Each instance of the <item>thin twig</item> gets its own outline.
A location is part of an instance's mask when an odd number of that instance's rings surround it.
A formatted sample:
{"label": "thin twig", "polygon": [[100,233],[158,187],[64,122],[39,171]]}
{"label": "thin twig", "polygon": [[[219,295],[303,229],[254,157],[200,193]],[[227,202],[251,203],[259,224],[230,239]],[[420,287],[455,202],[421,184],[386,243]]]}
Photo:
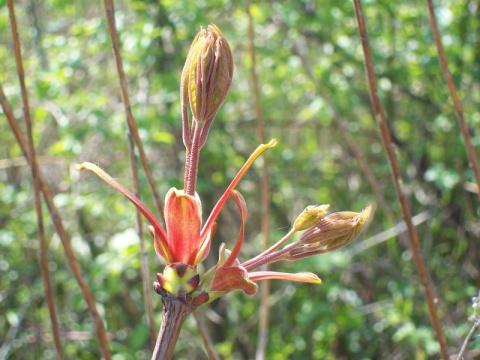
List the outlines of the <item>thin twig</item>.
{"label": "thin twig", "polygon": [[476,332],[480,327],[480,318],[479,318],[475,320],[473,325],[464,341],[456,359],[459,360],[463,360],[464,356],[467,351],[470,344],[473,339],[473,337]]}
{"label": "thin twig", "polygon": [[[121,90],[122,98],[124,104],[128,129],[130,159],[134,190],[135,195],[140,199],[140,189],[135,154],[134,143],[136,144],[140,154],[141,161],[144,166],[144,170],[150,183],[156,202],[157,208],[163,219],[163,208],[153,179],[151,174],[141,140],[139,137],[137,127],[133,115],[130,102],[126,79],[123,68],[123,65],[115,22],[115,12],[113,0],[105,0],[104,3],[106,16],[113,47]],[[151,287],[149,275],[148,257],[146,253],[142,225],[142,219],[139,210],[136,210],[137,228],[139,234],[141,251],[141,269],[144,299],[144,303],[147,316],[147,321],[150,333],[152,348],[154,347],[156,334],[153,308]]]}
{"label": "thin twig", "polygon": [[[136,214],[137,230],[139,237],[140,244],[142,288],[143,289],[145,310],[147,315],[147,322],[150,334],[150,338],[152,351],[155,345],[156,332],[155,328],[153,304],[152,298],[151,283],[149,273],[148,253],[147,253],[145,245],[145,240],[144,236],[142,215],[140,211],[136,208]],[[130,132],[128,134],[128,138],[130,154],[130,161],[132,172],[132,178],[135,195],[140,199],[140,190],[137,166],[137,160],[135,155],[133,139]]]}
{"label": "thin twig", "polygon": [[210,339],[202,318],[202,313],[201,315],[198,309],[197,309],[193,311],[194,316],[198,325],[199,331],[203,341],[209,360],[220,360],[220,358],[216,353],[213,345],[211,339]]}
{"label": "thin twig", "polygon": [[300,58],[306,73],[315,86],[321,97],[326,101],[332,112],[334,122],[339,129],[347,144],[351,152],[358,164],[362,172],[368,181],[372,190],[373,191],[380,206],[391,223],[392,225],[396,223],[396,219],[383,195],[381,188],[371,168],[366,159],[367,159],[357,142],[353,138],[351,135],[345,120],[342,117],[337,107],[328,93],[325,87],[322,86],[314,74],[310,63],[305,52],[306,45],[298,41],[294,45],[294,51]]}
{"label": "thin twig", "polygon": [[[63,166],[67,166],[70,162],[66,159],[62,157],[52,156],[42,156],[36,155],[37,165],[48,165]],[[0,169],[5,169],[14,167],[18,167],[29,166],[28,162],[27,162],[26,158],[22,157],[11,157],[13,158],[0,159]]]}
{"label": "thin twig", "polygon": [[163,203],[158,193],[156,185],[149,167],[148,162],[138,131],[133,115],[130,102],[126,79],[123,69],[123,63],[120,54],[120,47],[115,22],[115,10],[113,0],[104,0],[105,11],[115,57],[121,90],[121,94],[125,109],[128,125],[134,139],[136,145],[139,151],[140,160],[148,181],[155,200],[156,207],[161,217],[162,221],[164,221],[164,214]]}
{"label": "thin twig", "polygon": [[0,348],[0,359],[7,359],[7,355],[9,354],[10,350],[18,332],[18,331],[22,326],[25,315],[33,300],[33,294],[27,301],[22,303],[16,311],[17,322],[14,324],[12,324],[6,333],[2,341],[3,342]]}
{"label": "thin twig", "polygon": [[[265,134],[260,94],[256,63],[256,57],[254,39],[254,29],[253,18],[250,11],[251,4],[251,0],[246,0],[246,11],[248,18],[248,27],[249,51],[251,63],[251,71],[255,113],[257,120],[257,132],[260,143],[265,143]],[[268,343],[268,329],[270,306],[269,307],[270,281],[264,281],[261,286],[260,314],[259,325],[258,342],[256,352],[256,360],[261,360],[265,359]],[[262,245],[262,249],[265,250],[269,247],[269,197],[268,172],[268,162],[265,155],[263,159],[261,182],[261,221]],[[267,270],[268,265],[264,265],[263,270]]]}
{"label": "thin twig", "polygon": [[466,337],[458,354],[455,360],[463,360],[468,348],[470,344],[473,339],[475,333],[480,327],[480,315],[479,311],[480,307],[480,289],[477,297],[472,297],[472,306],[474,311],[469,320],[473,321],[473,325]]}
{"label": "thin twig", "polygon": [[474,174],[478,188],[480,188],[480,164],[471,140],[471,136],[464,115],[463,108],[458,96],[456,88],[451,75],[441,39],[436,19],[432,0],[426,0],[429,13],[429,17],[440,64],[444,76],[452,99],[454,104],[456,114],[462,136],[465,143],[468,158]]}
{"label": "thin twig", "polygon": [[375,74],[373,69],[374,65],[368,39],[367,30],[360,0],[354,0],[355,13],[364,54],[364,61],[366,70],[370,96],[374,114],[379,126],[380,132],[389,161],[392,173],[392,177],[397,195],[408,231],[414,261],[419,273],[422,288],[427,304],[431,321],[438,341],[440,346],[440,355],[443,360],[448,360],[447,344],[437,312],[436,306],[437,300],[434,294],[427,269],[422,258],[418,236],[414,225],[412,221],[412,217],[408,202],[402,186],[402,179],[399,165],[389,131],[387,123],[379,97]]}
{"label": "thin twig", "polygon": [[39,167],[36,158],[36,153],[33,138],[32,123],[28,97],[28,93],[25,82],[25,74],[23,64],[20,41],[18,31],[13,0],[8,0],[8,4],[15,57],[22,97],[24,120],[26,126],[29,158],[31,159],[30,164],[34,192],[35,206],[37,217],[37,224],[39,244],[39,259],[44,287],[45,297],[49,313],[56,352],[59,359],[64,359],[64,355],[60,335],[54,296],[48,267],[47,250],[44,227],[42,205],[39,174]]}
{"label": "thin twig", "polygon": [[[37,166],[35,170],[39,180],[42,193],[57,233],[62,243],[68,263],[77,282],[84,298],[86,302],[94,324],[102,355],[105,360],[110,360],[111,356],[109,348],[104,325],[96,307],[95,300],[89,287],[82,274],[82,271],[76,258],[68,235],[63,225],[62,219],[53,201],[53,195],[48,185],[44,180]],[[2,84],[0,82],[0,104],[19,145],[29,164],[31,161],[27,150],[27,146],[20,129],[16,121],[11,107],[4,93]]]}

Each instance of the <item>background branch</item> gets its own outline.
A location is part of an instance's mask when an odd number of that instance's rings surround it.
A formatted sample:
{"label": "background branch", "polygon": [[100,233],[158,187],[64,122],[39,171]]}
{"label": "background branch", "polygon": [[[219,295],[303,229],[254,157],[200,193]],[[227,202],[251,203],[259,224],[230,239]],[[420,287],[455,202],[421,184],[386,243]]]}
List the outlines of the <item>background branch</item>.
{"label": "background branch", "polygon": [[[38,167],[34,170],[38,175],[38,179],[43,195],[43,197],[47,205],[57,233],[62,243],[69,265],[82,293],[82,295],[86,302],[94,324],[102,355],[107,360],[109,360],[111,357],[104,325],[96,306],[94,298],[90,289],[82,274],[80,266],[76,258],[68,235],[65,229],[60,215],[53,201],[53,195],[48,185],[43,179]],[[1,82],[0,84],[0,102],[4,113],[20,147],[24,155],[30,164],[33,164],[28,154],[27,146],[20,129],[15,119],[11,106],[7,100]]]}
{"label": "background branch", "polygon": [[[264,126],[258,77],[254,36],[254,21],[251,12],[251,0],[246,0],[246,11],[248,19],[248,29],[249,53],[251,64],[251,73],[253,94],[257,128],[257,136],[260,144],[266,143]],[[260,287],[261,298],[260,301],[259,316],[258,341],[256,353],[256,360],[261,360],[265,359],[268,343],[269,333],[268,329],[270,306],[269,300],[270,290],[270,281],[263,281]],[[268,158],[265,154],[262,159],[261,190],[261,223],[260,223],[262,238],[262,250],[266,250],[269,246],[270,228],[270,202],[269,204],[270,194],[268,180]],[[268,265],[264,265],[261,269],[268,270]]]}
{"label": "background branch", "polygon": [[438,56],[442,71],[450,93],[451,98],[452,98],[461,134],[464,141],[470,166],[471,166],[477,184],[477,188],[480,188],[480,164],[473,145],[467,123],[465,119],[463,108],[460,100],[448,66],[448,62],[446,57],[436,19],[432,0],[426,0],[429,15],[430,23]]}
{"label": "background branch", "polygon": [[26,126],[28,150],[28,158],[30,158],[30,164],[37,219],[37,225],[39,245],[39,261],[43,280],[45,297],[49,313],[56,352],[59,359],[63,359],[64,355],[60,338],[58,321],[53,291],[48,266],[47,251],[44,227],[39,174],[37,172],[39,168],[36,158],[36,152],[32,132],[32,123],[28,98],[28,92],[25,83],[25,75],[22,58],[20,41],[18,31],[13,0],[8,0],[8,4],[15,57],[22,97],[24,119]]}
{"label": "background branch", "polygon": [[360,0],[354,0],[354,6],[358,29],[364,54],[364,61],[371,101],[375,118],[378,124],[383,143],[389,160],[394,184],[398,200],[401,206],[402,214],[407,227],[414,261],[417,268],[432,324],[434,328],[440,347],[440,355],[443,360],[448,360],[447,344],[437,312],[436,297],[430,281],[429,275],[421,254],[420,244],[416,230],[412,220],[411,211],[404,191],[400,168],[391,138],[387,123],[379,97],[373,60],[369,44],[367,30]]}
{"label": "background branch", "polygon": [[[135,155],[135,143],[137,145],[142,163],[156,201],[157,208],[163,219],[163,208],[150,170],[148,164],[141,140],[139,136],[136,124],[131,107],[126,78],[123,68],[123,64],[120,52],[120,47],[115,22],[115,10],[113,0],[104,0],[105,13],[112,42],[120,85],[125,112],[128,131],[128,139],[133,186],[135,195],[140,199],[140,187],[138,175],[137,163]],[[148,262],[148,257],[146,252],[141,213],[136,208],[136,214],[137,230],[139,235],[140,243],[142,283],[145,310],[147,317],[147,322],[150,333],[150,340],[153,348],[155,344],[156,331],[155,327],[150,276]]]}

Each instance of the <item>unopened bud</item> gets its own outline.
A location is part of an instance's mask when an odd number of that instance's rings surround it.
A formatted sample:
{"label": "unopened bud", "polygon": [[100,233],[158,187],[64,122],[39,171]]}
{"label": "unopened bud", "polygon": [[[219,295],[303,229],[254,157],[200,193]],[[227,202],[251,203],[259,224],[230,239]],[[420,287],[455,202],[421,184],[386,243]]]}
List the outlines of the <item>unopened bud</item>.
{"label": "unopened bud", "polygon": [[351,212],[338,212],[326,216],[315,225],[302,234],[299,241],[303,245],[294,249],[289,253],[293,258],[300,256],[304,256],[310,253],[314,254],[333,251],[349,244],[358,236],[365,226],[370,218],[372,208],[369,204],[361,213]]}
{"label": "unopened bud", "polygon": [[200,277],[195,268],[189,265],[181,263],[174,263],[167,266],[164,270],[163,274],[157,273],[157,279],[160,286],[166,291],[178,297],[183,294],[188,294],[197,288],[200,281]]}
{"label": "unopened bud", "polygon": [[229,44],[223,34],[215,25],[211,24],[205,29],[202,28],[195,38],[190,48],[182,74],[181,85],[181,99],[183,104],[189,103],[195,121],[202,124],[211,122],[224,101],[230,87],[233,75],[233,57]]}
{"label": "unopened bud", "polygon": [[311,205],[306,207],[302,213],[298,216],[294,223],[293,227],[296,231],[300,231],[305,230],[313,226],[319,222],[328,212],[330,205]]}

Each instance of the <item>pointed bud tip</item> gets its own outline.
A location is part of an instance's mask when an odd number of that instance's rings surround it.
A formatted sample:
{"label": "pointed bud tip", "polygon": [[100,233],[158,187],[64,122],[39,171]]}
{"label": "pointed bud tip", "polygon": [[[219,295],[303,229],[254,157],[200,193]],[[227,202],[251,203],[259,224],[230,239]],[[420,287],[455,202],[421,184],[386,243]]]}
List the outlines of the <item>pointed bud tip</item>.
{"label": "pointed bud tip", "polygon": [[314,284],[318,284],[319,285],[323,283],[322,281],[317,275],[313,274],[312,274],[310,283]]}
{"label": "pointed bud tip", "polygon": [[277,145],[277,143],[278,143],[276,139],[272,139],[265,145],[269,148],[271,148]]}
{"label": "pointed bud tip", "polygon": [[363,224],[362,225],[368,222],[368,221],[371,217],[372,210],[373,208],[371,204],[368,204],[359,214],[359,223]]}
{"label": "pointed bud tip", "polygon": [[342,248],[351,243],[362,232],[371,216],[372,209],[372,205],[367,205],[360,213],[347,211],[333,213],[324,217],[316,224],[303,233],[300,238],[302,245],[294,249],[290,253],[292,259],[310,256],[317,254],[329,252]]}

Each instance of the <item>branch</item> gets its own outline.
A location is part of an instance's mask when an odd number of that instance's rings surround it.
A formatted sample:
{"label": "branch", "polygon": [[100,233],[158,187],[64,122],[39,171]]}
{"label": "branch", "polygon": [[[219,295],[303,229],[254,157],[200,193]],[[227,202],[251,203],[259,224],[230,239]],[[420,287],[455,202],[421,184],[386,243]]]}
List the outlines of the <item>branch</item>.
{"label": "branch", "polygon": [[220,360],[219,356],[216,353],[213,345],[209,337],[202,319],[202,316],[198,310],[199,309],[197,309],[193,311],[193,313],[195,318],[199,329],[200,334],[202,338],[209,360]]}
{"label": "branch", "polygon": [[[254,39],[254,29],[253,18],[250,11],[251,4],[251,0],[246,0],[246,11],[248,18],[248,27],[249,51],[251,62],[251,71],[254,100],[254,105],[257,121],[257,132],[260,143],[265,143],[265,132],[264,127],[260,93],[256,64],[256,57]],[[270,307],[269,304],[270,285],[269,281],[264,281],[261,286],[260,312],[258,341],[256,353],[256,360],[261,360],[265,359],[265,355],[268,343],[268,327]],[[261,219],[262,247],[264,251],[269,247],[269,201],[268,168],[267,158],[264,157],[262,166],[261,187]],[[268,270],[268,265],[264,265],[262,270]]]}
{"label": "branch", "polygon": [[23,107],[24,121],[26,125],[29,158],[31,159],[30,164],[37,220],[37,225],[39,244],[39,259],[44,288],[45,297],[49,313],[51,325],[57,356],[60,359],[64,359],[64,355],[60,338],[59,328],[54,296],[48,267],[47,250],[44,227],[42,206],[39,167],[36,158],[36,154],[32,132],[32,123],[28,97],[28,93],[25,82],[25,74],[23,64],[20,41],[18,31],[13,0],[8,0],[8,4],[15,57],[21,91]]}
{"label": "branch", "polygon": [[134,119],[131,107],[125,75],[123,69],[123,65],[120,53],[120,48],[115,23],[115,10],[113,0],[104,0],[105,11],[115,57],[121,90],[121,94],[125,109],[129,129],[138,148],[141,162],[152,192],[154,196],[157,209],[161,216],[162,220],[164,220],[164,210],[162,201],[158,193],[156,185],[149,167],[147,159],[138,131],[136,123]]}
{"label": "branch", "polygon": [[472,340],[475,333],[480,327],[480,318],[479,318],[475,320],[473,325],[464,341],[464,342],[457,356],[456,360],[463,360],[468,348]]}
{"label": "branch", "polygon": [[[84,298],[86,302],[94,324],[102,355],[105,360],[111,359],[109,348],[104,325],[96,307],[95,300],[89,287],[82,274],[80,266],[76,258],[68,235],[63,225],[62,219],[53,201],[53,195],[48,185],[43,179],[37,165],[35,170],[38,175],[41,190],[57,233],[62,243],[68,263],[77,282]],[[32,164],[24,138],[16,121],[11,107],[5,96],[1,82],[0,84],[0,104],[19,145],[27,161]]]}
{"label": "branch", "polygon": [[402,186],[402,179],[399,165],[389,131],[387,123],[379,97],[375,74],[373,69],[374,67],[372,56],[369,44],[366,26],[360,0],[354,0],[354,5],[358,28],[364,54],[364,62],[366,70],[370,96],[375,117],[379,126],[382,139],[389,161],[396,193],[401,207],[403,217],[407,227],[413,256],[415,264],[419,273],[422,288],[427,304],[431,321],[437,337],[440,347],[440,355],[443,360],[448,360],[447,344],[437,312],[434,292],[431,285],[428,273],[421,254],[419,238],[414,225],[412,221],[412,217],[408,202]]}
{"label": "branch", "polygon": [[[115,22],[114,5],[113,0],[104,0],[105,13],[112,42],[120,84],[122,97],[125,109],[128,132],[128,138],[133,187],[135,195],[140,199],[140,188],[138,175],[137,162],[135,154],[135,143],[139,150],[141,161],[153,192],[157,208],[163,220],[163,207],[154,182],[146,157],[141,140],[139,137],[136,125],[131,108],[126,79],[123,69],[123,65]],[[156,332],[155,327],[151,287],[151,283],[149,275],[148,257],[146,252],[144,235],[142,223],[142,218],[140,212],[137,207],[136,212],[137,231],[139,235],[141,255],[141,268],[144,303],[150,335],[150,339],[153,347]]]}
{"label": "branch", "polygon": [[382,192],[381,186],[378,182],[370,165],[366,159],[367,159],[357,141],[352,136],[347,124],[346,120],[343,119],[337,107],[325,87],[323,87],[315,76],[311,65],[307,57],[306,50],[306,45],[300,41],[297,41],[294,45],[294,53],[300,57],[303,66],[307,75],[314,85],[317,91],[324,99],[331,110],[333,115],[333,119],[337,127],[338,127],[358,165],[369,183],[371,188],[375,195],[379,204],[392,225],[396,223],[396,219]]}
{"label": "branch", "polygon": [[444,50],[435,16],[432,0],[426,0],[429,13],[429,17],[440,64],[444,76],[452,99],[454,104],[456,114],[460,129],[466,148],[470,166],[471,165],[478,188],[480,188],[480,164],[471,140],[471,136],[465,119],[462,105],[460,101],[449,69],[447,59]]}

